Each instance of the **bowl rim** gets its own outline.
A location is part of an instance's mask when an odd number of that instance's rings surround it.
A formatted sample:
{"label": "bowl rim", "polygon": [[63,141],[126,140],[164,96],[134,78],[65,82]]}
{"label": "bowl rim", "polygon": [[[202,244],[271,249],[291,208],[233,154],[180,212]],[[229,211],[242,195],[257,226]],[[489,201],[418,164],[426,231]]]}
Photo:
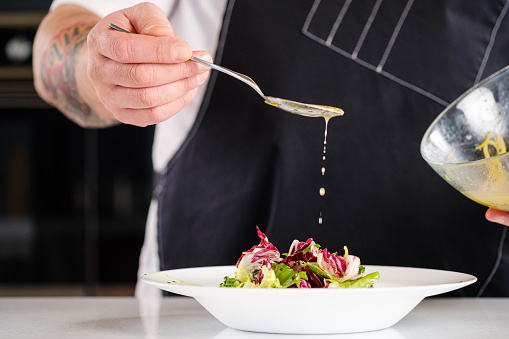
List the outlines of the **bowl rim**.
{"label": "bowl rim", "polygon": [[432,130],[441,118],[445,115],[465,97],[475,90],[489,82],[494,78],[504,73],[509,71],[509,65],[508,65],[485,78],[473,86],[462,94],[456,99],[447,106],[433,121],[429,126],[423,136],[421,140],[420,147],[420,152],[423,159],[430,164],[438,165],[443,166],[457,166],[471,164],[489,161],[493,160],[495,158],[501,158],[509,155],[509,151],[503,154],[491,156],[492,157],[470,161],[454,163],[435,161],[425,156],[423,150],[425,142],[429,137]]}

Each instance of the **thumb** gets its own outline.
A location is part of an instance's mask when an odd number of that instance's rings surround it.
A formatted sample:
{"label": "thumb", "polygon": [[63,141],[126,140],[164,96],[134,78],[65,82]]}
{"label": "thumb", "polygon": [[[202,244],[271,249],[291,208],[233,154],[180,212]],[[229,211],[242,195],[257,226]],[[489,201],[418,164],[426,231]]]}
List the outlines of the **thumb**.
{"label": "thumb", "polygon": [[125,14],[131,23],[137,33],[154,36],[174,36],[174,33],[170,23],[162,10],[152,3],[142,3],[129,8],[125,12]]}
{"label": "thumb", "polygon": [[[159,7],[151,3],[142,3],[127,9],[124,13],[137,33],[147,35],[158,37],[172,37],[171,46],[171,54],[174,61],[179,62],[188,60],[192,55],[192,49],[188,43],[180,39],[174,38],[174,33],[170,23],[165,14]],[[159,42],[164,43],[170,45],[168,40],[164,39]]]}
{"label": "thumb", "polygon": [[141,31],[142,34],[154,36],[173,36],[173,31],[171,26],[161,25],[156,25],[158,24],[154,25],[148,26]]}

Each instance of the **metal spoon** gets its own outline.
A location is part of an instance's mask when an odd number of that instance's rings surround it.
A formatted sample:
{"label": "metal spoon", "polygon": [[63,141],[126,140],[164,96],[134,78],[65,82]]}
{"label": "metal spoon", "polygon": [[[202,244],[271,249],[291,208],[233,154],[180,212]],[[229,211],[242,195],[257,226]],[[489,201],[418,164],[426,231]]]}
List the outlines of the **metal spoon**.
{"label": "metal spoon", "polygon": [[[342,109],[334,107],[302,103],[286,99],[278,98],[264,95],[264,94],[256,83],[249,77],[240,73],[238,73],[226,68],[192,56],[191,60],[205,65],[211,68],[231,76],[245,83],[251,87],[264,99],[267,104],[274,106],[288,112],[299,115],[309,117],[325,117],[327,120],[335,116],[340,116],[345,113]],[[109,26],[116,30],[127,33],[132,33],[110,22]]]}

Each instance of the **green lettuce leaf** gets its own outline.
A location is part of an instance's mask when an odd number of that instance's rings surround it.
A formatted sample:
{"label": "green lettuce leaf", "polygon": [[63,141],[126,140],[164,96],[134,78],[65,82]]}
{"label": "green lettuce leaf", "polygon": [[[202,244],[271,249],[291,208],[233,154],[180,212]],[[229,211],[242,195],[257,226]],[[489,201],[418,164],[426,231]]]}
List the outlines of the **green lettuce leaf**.
{"label": "green lettuce leaf", "polygon": [[[372,285],[379,280],[380,276],[379,272],[374,272],[367,275],[363,277],[353,280],[348,280],[341,282],[337,281],[327,273],[317,266],[309,263],[305,263],[310,269],[314,273],[321,279],[325,279],[330,282],[329,288],[369,288],[374,286]],[[359,270],[364,272],[364,266]]]}
{"label": "green lettuce leaf", "polygon": [[374,272],[362,277],[355,280],[348,280],[341,282],[339,282],[339,288],[369,288],[373,287],[373,284],[377,282],[379,280],[380,276],[379,272]]}
{"label": "green lettuce leaf", "polygon": [[263,276],[263,277],[258,287],[263,288],[280,288],[281,286],[279,281],[276,277],[275,271],[270,268],[270,269],[265,265],[264,264],[261,268]]}
{"label": "green lettuce leaf", "polygon": [[333,281],[332,277],[318,266],[307,262],[304,262],[314,274],[315,274],[321,279],[325,279],[332,282]]}
{"label": "green lettuce leaf", "polygon": [[286,288],[291,286],[295,284],[300,284],[301,279],[308,280],[306,272],[302,271],[297,273],[291,268],[287,265],[281,262],[281,263],[273,263],[273,270],[277,279],[278,279],[280,284],[282,288]]}
{"label": "green lettuce leaf", "polygon": [[235,273],[235,277],[242,285],[247,283],[250,282],[250,278],[248,274],[245,269],[239,267]]}
{"label": "green lettuce leaf", "polygon": [[224,278],[224,282],[220,284],[220,287],[239,287],[240,283],[237,279],[228,277],[229,276],[225,276]]}

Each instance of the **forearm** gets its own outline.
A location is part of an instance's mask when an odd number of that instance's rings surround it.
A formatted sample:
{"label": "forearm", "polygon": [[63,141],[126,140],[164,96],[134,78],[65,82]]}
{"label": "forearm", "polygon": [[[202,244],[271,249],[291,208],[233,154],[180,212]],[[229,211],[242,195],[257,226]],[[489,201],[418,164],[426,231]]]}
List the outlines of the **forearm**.
{"label": "forearm", "polygon": [[47,102],[58,109],[70,119],[83,127],[104,127],[109,126],[117,122],[113,116],[102,104],[97,97],[95,90],[87,75],[87,37],[88,33],[100,19],[93,13],[81,7],[72,5],[65,5],[57,8],[46,16],[39,28],[34,43],[34,53],[33,58],[34,80],[35,87],[40,96]]}

